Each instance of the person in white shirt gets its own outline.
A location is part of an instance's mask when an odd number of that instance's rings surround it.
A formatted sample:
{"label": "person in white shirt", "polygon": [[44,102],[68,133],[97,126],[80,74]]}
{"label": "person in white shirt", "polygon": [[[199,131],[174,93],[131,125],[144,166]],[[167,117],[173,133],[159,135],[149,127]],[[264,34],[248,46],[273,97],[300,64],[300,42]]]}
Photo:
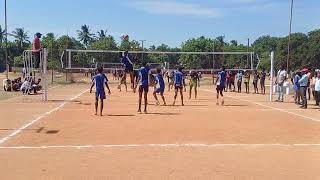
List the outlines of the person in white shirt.
{"label": "person in white shirt", "polygon": [[316,79],[315,84],[315,93],[316,105],[318,105],[319,107],[320,103],[320,72],[317,73],[317,78],[314,79]]}
{"label": "person in white shirt", "polygon": [[28,93],[29,93],[28,90],[29,89],[30,91],[31,86],[31,82],[30,82],[27,80],[25,80],[21,86],[20,88],[20,92],[21,90],[23,94]]}
{"label": "person in white shirt", "polygon": [[275,101],[279,102],[283,102],[284,98],[284,83],[286,79],[287,75],[287,73],[284,67],[285,66],[281,66],[281,67],[277,74],[276,82],[278,95],[278,99]]}

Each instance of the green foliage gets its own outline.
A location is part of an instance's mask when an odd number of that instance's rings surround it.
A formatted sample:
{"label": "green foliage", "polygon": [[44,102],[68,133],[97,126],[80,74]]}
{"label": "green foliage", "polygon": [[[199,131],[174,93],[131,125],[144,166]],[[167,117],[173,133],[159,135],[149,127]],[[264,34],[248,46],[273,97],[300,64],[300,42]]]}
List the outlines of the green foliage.
{"label": "green foliage", "polygon": [[[117,50],[117,45],[114,38],[111,36],[107,36],[105,37],[101,37],[97,40],[95,42],[91,43],[88,49],[99,50]],[[95,59],[96,62],[118,62],[118,54],[101,53],[97,53],[95,54],[87,54],[87,58],[90,60]],[[88,63],[92,63],[92,60],[91,62]]]}
{"label": "green foliage", "polygon": [[95,34],[91,33],[90,31],[91,31],[88,25],[82,25],[80,30],[77,30],[78,34],[78,39],[82,42],[83,42],[84,45],[87,46],[89,45],[89,43],[93,42]]}

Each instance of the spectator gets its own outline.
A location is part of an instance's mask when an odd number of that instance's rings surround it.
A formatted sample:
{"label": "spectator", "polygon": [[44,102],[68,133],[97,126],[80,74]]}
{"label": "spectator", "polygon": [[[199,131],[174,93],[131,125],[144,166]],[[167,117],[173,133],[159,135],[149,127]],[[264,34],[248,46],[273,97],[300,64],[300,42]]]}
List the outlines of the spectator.
{"label": "spectator", "polygon": [[302,73],[302,76],[300,80],[299,81],[300,87],[302,98],[302,104],[301,108],[306,109],[307,109],[307,91],[309,79],[307,73],[308,73],[308,69],[304,68],[301,73]]}
{"label": "spectator", "polygon": [[22,70],[23,76],[24,79],[26,76],[26,68],[24,66]]}
{"label": "spectator", "polygon": [[308,86],[307,90],[308,96],[307,96],[309,101],[310,99],[311,101],[311,84],[313,77],[311,72],[310,71],[307,73],[308,79],[308,84],[307,88]]}
{"label": "spectator", "polygon": [[310,81],[310,85],[311,93],[313,96],[314,100],[316,100],[315,93],[315,85],[317,77],[317,74],[315,74],[313,78],[312,76],[312,79]]}
{"label": "spectator", "polygon": [[320,72],[317,73],[317,78],[314,79],[316,79],[315,86],[315,93],[316,105],[319,106],[320,104]]}
{"label": "spectator", "polygon": [[42,49],[41,48],[41,41],[40,41],[42,34],[38,32],[38,33],[35,34],[34,38],[33,45],[32,49],[35,61],[35,68],[39,68],[41,60],[40,61],[41,56],[40,54]]}
{"label": "spectator", "polygon": [[263,94],[265,94],[266,90],[265,85],[266,73],[264,68],[263,67],[260,78],[261,92]]}
{"label": "spectator", "polygon": [[253,77],[253,82],[254,90],[254,94],[259,94],[258,85],[258,81],[260,78],[259,74],[258,74],[257,70],[254,70]]}
{"label": "spectator", "polygon": [[281,66],[281,67],[277,74],[276,81],[278,96],[278,100],[277,98],[276,102],[283,102],[284,100],[284,83],[286,79],[287,73],[284,67],[285,66]]}
{"label": "spectator", "polygon": [[250,79],[250,75],[249,71],[245,71],[244,76],[244,81],[246,92],[248,95],[250,92],[249,85]]}
{"label": "spectator", "polygon": [[294,86],[293,88],[295,92],[295,94],[294,99],[296,104],[301,105],[302,105],[301,103],[301,99],[300,86],[299,81],[301,78],[301,72],[297,71],[295,74],[293,81]]}
{"label": "spectator", "polygon": [[241,71],[239,70],[236,76],[238,91],[238,93],[241,93],[242,79],[243,75]]}

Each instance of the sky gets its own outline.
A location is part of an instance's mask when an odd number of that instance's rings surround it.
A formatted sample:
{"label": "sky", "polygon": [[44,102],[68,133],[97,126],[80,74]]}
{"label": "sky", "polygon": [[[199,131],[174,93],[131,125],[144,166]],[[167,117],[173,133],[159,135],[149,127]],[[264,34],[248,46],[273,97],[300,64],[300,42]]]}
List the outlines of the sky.
{"label": "sky", "polygon": [[[76,31],[82,24],[87,24],[94,33],[101,29],[105,29],[119,41],[121,35],[128,34],[131,40],[146,40],[146,47],[153,45],[159,45],[163,43],[173,47],[180,47],[182,42],[190,38],[194,38],[202,36],[213,38],[222,35],[229,41],[234,39],[241,43],[246,43],[248,37],[252,42],[262,35],[281,36],[287,36],[289,31],[290,0],[120,0],[7,0],[8,6],[8,17],[9,33],[18,27],[24,27],[29,34],[30,39],[35,32],[47,33],[52,32],[59,36],[66,34],[76,37],[77,33]],[[295,0],[294,6],[293,27],[292,32],[306,32],[320,28],[320,0]],[[4,0],[1,0],[0,11],[0,25],[4,27]]]}

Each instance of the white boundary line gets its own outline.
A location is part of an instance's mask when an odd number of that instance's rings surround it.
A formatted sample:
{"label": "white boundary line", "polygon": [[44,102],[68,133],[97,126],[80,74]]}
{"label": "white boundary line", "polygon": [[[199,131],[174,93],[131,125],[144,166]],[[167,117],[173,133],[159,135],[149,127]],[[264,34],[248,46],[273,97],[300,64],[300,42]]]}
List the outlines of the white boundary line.
{"label": "white boundary line", "polygon": [[[317,122],[320,122],[320,120],[312,117],[306,116],[292,112],[282,109],[266,105],[264,105],[264,104],[252,101],[243,99],[230,96],[225,96],[227,97],[241,101],[246,102],[247,102],[258,105],[264,107],[276,110],[282,112],[292,115],[298,116],[298,117],[306,119]],[[202,89],[203,91],[212,92],[216,92],[211,90],[206,89]]]}
{"label": "white boundary line", "polygon": [[40,120],[54,112],[57,111],[63,107],[71,101],[76,99],[78,98],[85,93],[89,91],[88,89],[75,96],[70,99],[69,100],[69,101],[63,103],[57,107],[51,110],[44,113],[35,119],[32,120],[28,123],[18,129],[7,136],[3,138],[0,140],[0,144],[2,144],[4,143],[21,132],[25,129],[29,127]]}
{"label": "white boundary line", "polygon": [[10,147],[0,146],[0,150],[3,149],[84,149],[105,148],[224,148],[228,147],[233,148],[264,148],[268,147],[281,148],[287,148],[308,147],[320,147],[320,144],[125,144],[127,145],[121,144],[118,145],[114,144],[115,145],[109,144],[111,145],[67,145],[45,146],[14,146]]}

